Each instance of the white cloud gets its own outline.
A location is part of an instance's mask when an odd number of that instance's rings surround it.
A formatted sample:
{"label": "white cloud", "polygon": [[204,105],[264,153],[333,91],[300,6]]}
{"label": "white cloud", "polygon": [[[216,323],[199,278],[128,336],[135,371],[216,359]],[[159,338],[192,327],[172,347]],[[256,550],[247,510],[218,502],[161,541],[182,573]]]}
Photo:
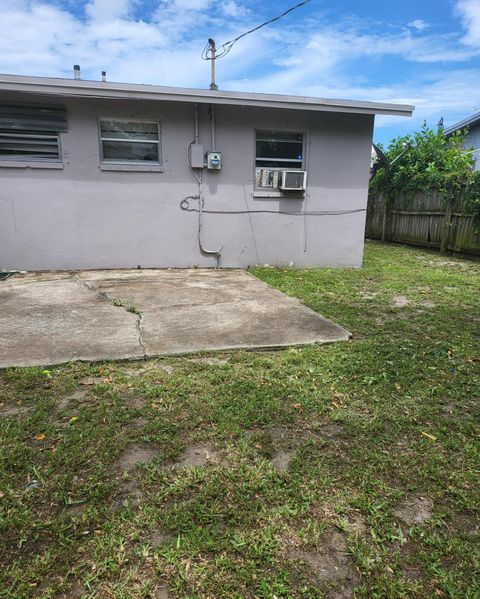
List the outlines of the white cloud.
{"label": "white cloud", "polygon": [[480,4],[479,0],[458,0],[456,8],[457,12],[460,16],[467,33],[463,39],[464,44],[475,47],[480,47]]}
{"label": "white cloud", "polygon": [[428,23],[422,19],[416,19],[407,24],[409,25],[408,26],[418,31],[423,31],[431,26]]}
{"label": "white cloud", "polygon": [[85,12],[92,20],[105,21],[113,20],[127,16],[131,8],[131,0],[93,0],[86,5]]}
{"label": "white cloud", "polygon": [[294,78],[293,86],[297,87],[304,80],[327,77],[337,79],[340,72],[348,71],[349,65],[364,60],[366,65],[370,62],[392,57],[413,63],[459,62],[466,61],[480,55],[480,51],[473,48],[467,48],[457,43],[453,35],[413,35],[408,31],[380,34],[365,32],[356,28],[348,28],[328,27],[319,32],[313,32],[306,41],[285,38],[283,46],[289,46],[286,52],[279,58],[274,58],[274,63],[282,68],[281,73],[275,73],[269,82],[275,84],[275,78],[279,83],[286,78]]}
{"label": "white cloud", "polygon": [[245,16],[247,14],[247,10],[242,6],[238,4],[235,0],[229,0],[222,4],[222,10],[225,15],[233,18],[237,18]]}
{"label": "white cloud", "polygon": [[199,11],[206,10],[209,6],[211,4],[211,0],[174,0],[168,5],[167,3],[167,8],[169,7],[178,10],[185,11],[183,10]]}

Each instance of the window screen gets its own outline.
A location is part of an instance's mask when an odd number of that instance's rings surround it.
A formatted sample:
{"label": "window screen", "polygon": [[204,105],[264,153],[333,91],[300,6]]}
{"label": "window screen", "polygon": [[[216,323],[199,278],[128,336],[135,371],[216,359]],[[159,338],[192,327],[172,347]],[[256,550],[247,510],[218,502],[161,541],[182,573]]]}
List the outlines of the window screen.
{"label": "window screen", "polygon": [[100,134],[102,157],[102,161],[107,162],[151,162],[160,163],[161,159],[160,153],[159,130],[158,122],[148,122],[106,119],[100,119]]}
{"label": "window screen", "polygon": [[256,167],[290,169],[302,169],[303,161],[303,133],[263,131],[256,131]]}

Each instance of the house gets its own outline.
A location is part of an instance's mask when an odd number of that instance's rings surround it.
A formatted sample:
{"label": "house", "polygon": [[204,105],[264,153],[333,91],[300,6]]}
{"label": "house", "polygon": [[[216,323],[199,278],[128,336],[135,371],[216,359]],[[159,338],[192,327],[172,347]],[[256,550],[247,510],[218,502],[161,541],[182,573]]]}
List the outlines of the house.
{"label": "house", "polygon": [[258,264],[277,266],[361,266],[372,135],[375,114],[411,116],[413,106],[360,101],[332,100],[309,97],[178,88],[69,79],[0,75],[0,268],[29,270],[152,267],[245,267]]}
{"label": "house", "polygon": [[475,114],[443,130],[446,136],[450,135],[456,131],[467,131],[464,140],[464,148],[473,149],[472,156],[474,160],[474,170],[480,170],[480,112],[476,112]]}

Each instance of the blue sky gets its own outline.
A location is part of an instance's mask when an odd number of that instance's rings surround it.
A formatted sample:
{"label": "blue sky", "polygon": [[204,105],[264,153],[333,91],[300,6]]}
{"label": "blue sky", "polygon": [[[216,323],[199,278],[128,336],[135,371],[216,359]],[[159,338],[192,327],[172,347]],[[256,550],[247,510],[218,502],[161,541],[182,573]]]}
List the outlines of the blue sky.
{"label": "blue sky", "polygon": [[[419,127],[423,120],[434,126],[442,115],[447,126],[480,109],[480,0],[407,0],[403,2],[311,0],[309,4],[292,13],[277,23],[241,40],[218,65],[218,84],[223,89],[408,103],[416,104],[415,118],[382,117],[376,118],[375,141],[383,142]],[[214,37],[218,45],[295,4],[295,0],[161,0],[91,0],[87,2],[72,0],[0,0],[0,73],[70,77],[73,63],[81,64],[83,78],[99,79],[101,70],[107,70],[108,80],[192,87],[207,87],[209,82],[209,64],[201,60],[201,52],[208,37]]]}

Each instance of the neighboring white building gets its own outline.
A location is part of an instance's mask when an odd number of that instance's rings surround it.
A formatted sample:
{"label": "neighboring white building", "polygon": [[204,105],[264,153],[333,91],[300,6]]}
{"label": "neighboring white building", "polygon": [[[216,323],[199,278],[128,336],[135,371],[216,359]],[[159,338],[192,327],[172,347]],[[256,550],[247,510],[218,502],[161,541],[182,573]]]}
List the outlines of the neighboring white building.
{"label": "neighboring white building", "polygon": [[469,117],[445,129],[444,132],[447,136],[458,130],[462,131],[467,130],[463,147],[474,150],[472,154],[475,162],[475,170],[480,170],[480,112],[478,112]]}
{"label": "neighboring white building", "polygon": [[276,266],[361,266],[362,260],[374,114],[411,116],[413,106],[304,97],[175,88],[91,81],[0,75],[0,268],[25,270],[211,266],[238,267],[260,264]]}

